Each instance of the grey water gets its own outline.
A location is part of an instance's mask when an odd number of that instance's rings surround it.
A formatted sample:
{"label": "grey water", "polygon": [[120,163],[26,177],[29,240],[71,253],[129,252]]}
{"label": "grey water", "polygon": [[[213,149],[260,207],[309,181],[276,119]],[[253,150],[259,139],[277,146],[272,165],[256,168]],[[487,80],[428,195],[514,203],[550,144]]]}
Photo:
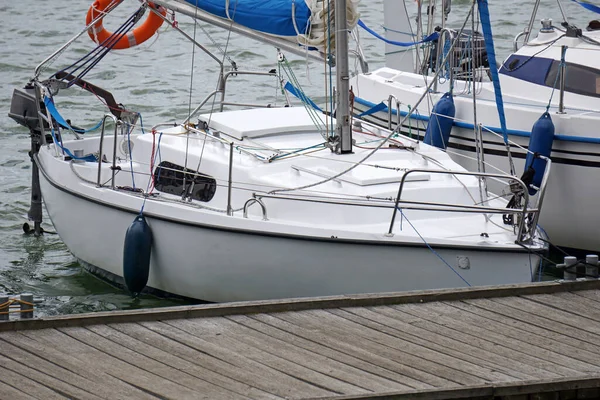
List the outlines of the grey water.
{"label": "grey water", "polygon": [[[29,136],[26,130],[7,117],[13,88],[23,87],[33,75],[35,67],[53,52],[84,28],[86,14],[92,0],[0,0],[0,157],[0,293],[16,294],[30,292],[43,300],[36,309],[38,316],[183,304],[177,301],[145,296],[136,299],[84,271],[56,234],[49,233],[39,237],[23,234],[22,226],[27,220],[30,192]],[[112,92],[117,101],[141,113],[146,127],[165,122],[182,121],[193,107],[215,88],[218,68],[214,61],[196,49],[177,32],[164,25],[158,35],[138,47],[120,52],[113,51],[86,76],[88,80]],[[267,71],[276,67],[277,55],[273,48],[204,24],[194,25],[189,18],[177,14],[178,26],[227,62],[231,58],[242,69]],[[500,60],[509,54],[514,36],[527,25],[534,1],[510,0],[489,0],[497,52]],[[79,126],[88,127],[100,120],[106,109],[97,99],[85,92],[74,90],[58,100],[61,113]],[[287,55],[298,79],[307,93],[318,99],[322,98],[325,79],[323,64],[312,62],[308,64],[302,57]],[[236,96],[238,101],[268,102],[275,96],[280,96],[274,82],[240,78],[228,85],[228,91]],[[40,77],[46,77],[82,57],[95,46],[85,32],[65,53],[47,63],[41,71]],[[359,7],[361,17],[368,26],[383,34],[383,9],[381,0],[371,1],[363,0]],[[363,31],[359,34],[371,70],[384,65],[384,45]],[[583,28],[596,16],[570,1],[564,1],[564,8],[571,22]],[[470,6],[471,0],[454,0],[448,24],[458,29]],[[105,26],[112,31],[137,7],[138,1],[127,0],[115,14],[117,18],[106,18]],[[543,0],[537,18],[550,17],[559,23],[562,19],[556,0]],[[45,214],[44,230],[53,232],[52,224]],[[95,229],[84,221],[74,221],[82,229]],[[96,240],[103,241],[99,233]]]}

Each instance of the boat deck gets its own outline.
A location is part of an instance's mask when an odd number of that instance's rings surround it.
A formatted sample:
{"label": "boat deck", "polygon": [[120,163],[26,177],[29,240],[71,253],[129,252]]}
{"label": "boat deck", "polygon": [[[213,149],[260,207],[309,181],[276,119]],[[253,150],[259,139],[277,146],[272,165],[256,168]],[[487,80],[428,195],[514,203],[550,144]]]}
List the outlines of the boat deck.
{"label": "boat deck", "polygon": [[221,304],[99,313],[5,322],[0,324],[0,399],[105,399],[285,399],[396,399],[491,398],[520,399],[597,398],[600,394],[600,280],[467,289]]}

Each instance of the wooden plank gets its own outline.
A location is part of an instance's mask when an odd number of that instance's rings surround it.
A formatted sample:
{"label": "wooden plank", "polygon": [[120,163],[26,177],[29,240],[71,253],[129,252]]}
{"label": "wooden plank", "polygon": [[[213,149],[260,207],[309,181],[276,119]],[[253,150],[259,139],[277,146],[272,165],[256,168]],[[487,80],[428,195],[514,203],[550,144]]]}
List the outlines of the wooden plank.
{"label": "wooden plank", "polygon": [[264,380],[277,383],[274,387],[281,386],[275,393],[279,395],[289,396],[290,393],[301,393],[306,397],[311,396],[316,397],[336,394],[330,391],[280,372],[267,366],[249,359],[238,353],[211,343],[161,322],[142,322],[141,324],[147,328],[189,347],[188,351],[201,352],[229,364],[228,376],[241,373],[248,375],[244,382],[252,382],[251,379]]}
{"label": "wooden plank", "polygon": [[355,315],[368,321],[372,321],[381,324],[386,327],[394,328],[396,332],[385,332],[400,337],[444,354],[498,371],[517,379],[523,380],[547,377],[547,373],[542,373],[538,370],[509,358],[479,348],[468,343],[463,343],[450,339],[444,335],[440,335],[394,318],[397,312],[387,307],[373,307],[371,308],[354,308],[342,309],[347,313]]}
{"label": "wooden plank", "polygon": [[160,388],[167,397],[180,398],[195,398],[201,395],[207,398],[228,400],[236,398],[234,393],[197,378],[184,371],[178,370],[125,347],[86,328],[73,327],[69,328],[60,328],[61,332],[121,361],[135,368],[130,368],[134,374],[138,371],[145,371],[149,373],[148,377],[160,380]]}
{"label": "wooden plank", "polygon": [[571,314],[575,314],[587,319],[592,320],[596,322],[600,322],[600,303],[596,301],[568,292],[550,295],[523,296],[523,298],[556,308]]}
{"label": "wooden plank", "polygon": [[575,327],[581,330],[589,332],[597,335],[600,334],[600,324],[597,324],[595,321],[585,318],[551,307],[545,305],[535,301],[521,297],[511,297],[507,298],[500,298],[491,300],[491,301],[525,311],[548,319],[557,322]]}
{"label": "wooden plank", "polygon": [[[202,336],[213,343],[234,348],[241,344],[255,353],[253,357],[249,351],[245,350],[244,354],[257,360],[263,360],[273,367],[279,358],[293,364],[292,369],[285,367],[280,370],[301,377],[296,373],[290,373],[294,369],[300,367],[343,383],[342,385],[328,386],[327,381],[319,384],[342,393],[355,393],[379,391],[390,391],[395,385],[390,385],[388,380],[387,385],[382,385],[378,377],[363,371],[312,352],[307,351],[295,345],[294,341],[286,342],[274,337],[263,334],[251,329],[232,320],[224,318],[213,318],[211,319],[196,319],[176,322],[188,324],[188,328],[180,327],[184,330],[190,329],[194,335],[202,332]],[[224,335],[206,335],[207,328],[213,330],[215,326],[226,330],[231,343],[223,343]],[[269,355],[276,360],[265,359],[265,355]],[[301,379],[309,379],[307,376]]]}
{"label": "wooden plank", "polygon": [[[533,321],[529,323],[516,318],[508,317],[503,314],[495,313],[479,307],[463,302],[444,302],[444,304],[487,319],[493,321],[514,327],[534,335],[539,339],[552,341],[556,347],[565,344],[572,345],[598,355],[600,358],[600,346],[579,339],[569,335],[545,329],[539,326],[537,322]],[[543,319],[542,321],[552,325],[549,321]]]}
{"label": "wooden plank", "polygon": [[7,384],[0,381],[0,399],[5,400],[3,399],[10,400],[36,400],[36,398],[26,393]]}
{"label": "wooden plank", "polygon": [[533,326],[537,326],[549,332],[566,335],[595,345],[598,336],[588,332],[582,331],[570,325],[564,324],[558,321],[550,320],[541,316],[522,310],[500,304],[489,299],[478,299],[474,300],[466,300],[463,303],[485,310],[489,312],[511,318]]}
{"label": "wooden plank", "polygon": [[564,374],[566,376],[572,375],[576,376],[585,373],[596,372],[600,372],[599,366],[580,361],[560,354],[554,349],[550,350],[539,347],[535,347],[507,337],[502,332],[498,332],[488,327],[483,328],[458,322],[453,317],[448,317],[432,309],[432,303],[420,305],[411,305],[393,306],[396,307],[401,307],[404,311],[421,317],[432,322],[469,334],[483,338],[488,341],[493,343],[519,352],[522,356],[526,355],[554,364],[556,372]]}
{"label": "wooden plank", "polygon": [[181,320],[167,321],[167,323],[185,332],[199,337],[215,345],[243,355],[244,357],[282,373],[293,377],[299,380],[309,382],[314,385],[336,394],[367,393],[366,389],[360,387],[324,374],[272,353],[272,352],[278,352],[282,349],[274,346],[271,349],[264,351],[252,345],[233,339],[231,332],[228,328],[221,325],[219,320],[218,325],[226,330],[226,334],[222,335],[206,335],[202,332],[200,332],[207,323],[214,324],[210,319],[204,319],[200,320],[194,319],[192,320]]}
{"label": "wooden plank", "polygon": [[241,314],[268,313],[316,309],[358,307],[455,300],[528,295],[541,293],[546,294],[571,291],[600,289],[600,280],[586,280],[587,281],[533,283],[487,287],[430,290],[426,291],[377,294],[371,294],[276,300],[172,307],[91,313],[74,316],[58,316],[28,320],[14,320],[0,324],[0,332],[27,329],[43,329],[74,326],[82,326],[123,322],[153,321],[160,320],[223,316]]}
{"label": "wooden plank", "polygon": [[358,359],[377,368],[380,374],[387,373],[383,376],[392,377],[402,384],[418,389],[432,388],[436,386],[453,385],[457,384],[428,373],[403,364],[383,355],[375,354],[361,347],[360,344],[356,345],[354,340],[349,340],[352,338],[345,338],[342,340],[335,339],[330,336],[324,326],[316,330],[295,322],[290,313],[278,313],[273,315],[265,314],[260,314],[249,316],[251,318],[305,339],[312,342],[321,344],[334,351],[347,356]]}
{"label": "wooden plank", "polygon": [[281,398],[238,381],[223,376],[199,365],[190,362],[160,348],[141,341],[126,333],[133,330],[147,330],[136,324],[131,324],[117,324],[109,326],[101,325],[97,325],[89,326],[88,329],[111,340],[140,354],[167,365],[178,370],[183,371],[199,379],[207,381],[211,383],[225,391],[230,391],[241,396],[247,396],[257,399],[272,400]]}
{"label": "wooden plank", "polygon": [[494,353],[505,356],[540,370],[545,373],[558,374],[561,376],[569,376],[579,373],[575,370],[558,365],[553,362],[529,354],[529,349],[523,350],[523,346],[513,343],[513,340],[491,340],[487,335],[482,337],[482,332],[458,325],[454,324],[454,321],[448,320],[440,321],[435,314],[427,313],[426,310],[413,310],[413,305],[391,306],[391,308],[397,311],[398,309],[402,312],[397,314],[399,319],[404,319],[406,314],[410,314],[413,318],[416,316],[422,319],[412,324],[439,334],[445,335],[454,340],[464,343],[468,343]]}
{"label": "wooden plank", "polygon": [[375,385],[380,386],[382,391],[386,391],[410,389],[412,388],[397,381],[404,377],[396,374],[391,371],[348,354],[338,351],[320,343],[320,341],[313,341],[249,317],[243,315],[225,317],[252,330],[286,342],[289,342],[312,353],[335,361],[352,370],[358,370]]}
{"label": "wooden plank", "polygon": [[195,392],[174,383],[158,375],[150,373],[131,364],[124,362],[118,358],[99,350],[64,333],[54,329],[52,330],[42,330],[35,333],[37,339],[50,345],[58,347],[62,351],[84,362],[93,362],[95,366],[104,372],[155,397],[162,398],[194,398]]}
{"label": "wooden plank", "polygon": [[[554,342],[541,341],[539,336],[520,329],[508,324],[499,323],[464,311],[451,306],[454,303],[428,303],[425,307],[446,317],[455,320],[456,322],[489,330],[521,342],[530,344],[532,347],[536,347],[552,351],[557,353],[583,362],[600,368],[600,358],[598,354],[584,350],[566,343],[558,345]],[[600,345],[596,350],[600,350]]]}
{"label": "wooden plank", "polygon": [[67,397],[62,395],[55,391],[31,379],[26,375],[18,374],[7,368],[2,368],[0,371],[0,382],[2,382],[17,389],[22,392],[35,398],[47,400],[54,400],[67,399]]}
{"label": "wooden plank", "polygon": [[576,296],[581,296],[594,301],[599,302],[600,302],[600,290],[578,290],[580,291],[570,292],[572,293],[578,295]]}
{"label": "wooden plank", "polygon": [[5,332],[1,335],[2,339],[51,363],[59,365],[73,373],[81,376],[89,380],[96,382],[104,387],[110,388],[110,395],[115,398],[133,398],[147,400],[155,399],[155,397],[148,394],[106,373],[102,370],[96,368],[96,363],[90,363],[89,360],[82,361],[69,355],[58,347],[48,345],[35,339],[35,333],[39,333],[43,331],[38,331],[30,332],[24,331],[22,332]]}
{"label": "wooden plank", "polygon": [[186,341],[186,338],[179,339],[176,334],[173,339],[162,334],[146,328],[138,324],[115,324],[110,326],[121,331],[138,340],[161,349],[181,359],[211,371],[216,375],[220,375],[224,379],[234,381],[280,397],[284,397],[289,394],[289,390],[283,387],[285,380],[281,382],[269,379],[265,379],[253,370],[246,370],[239,368],[233,368],[231,364],[225,361],[199,350],[191,341]]}
{"label": "wooden plank", "polygon": [[[390,352],[390,356],[394,356],[393,350],[398,351],[406,362],[417,365],[412,363],[419,360],[423,367],[439,376],[452,380],[463,385],[473,385],[488,381],[501,381],[514,380],[514,377],[495,371],[483,366],[473,364],[467,361],[449,356],[444,353],[432,350],[425,346],[402,338],[400,332],[396,329],[387,328],[380,324],[373,324],[363,319],[358,320],[342,310],[314,310],[306,312],[322,317],[321,321],[339,328],[338,333],[343,335],[344,331],[368,341],[372,341],[386,347],[386,351]],[[415,358],[408,357],[403,354],[408,354]]]}
{"label": "wooden plank", "polygon": [[[328,345],[344,348],[341,344],[347,344],[351,346],[351,354],[370,355],[367,359],[375,361],[386,360],[385,366],[414,379],[433,386],[459,386],[461,380],[467,381],[475,378],[457,372],[457,377],[453,375],[455,371],[439,367],[434,363],[420,358],[411,354],[385,346],[349,331],[335,326],[330,320],[325,322],[313,314],[318,310],[311,310],[298,313],[278,313],[276,317],[311,331],[320,331],[328,338]],[[380,359],[373,359],[374,355]]]}
{"label": "wooden plank", "polygon": [[[18,374],[26,376],[30,379],[48,387],[70,398],[77,399],[85,399],[96,400],[101,398],[93,394],[93,383],[82,379],[67,371],[59,369],[61,368],[43,360],[26,354],[8,343],[2,343],[1,349],[0,362],[4,369],[8,369]],[[88,390],[81,387],[87,385]]]}

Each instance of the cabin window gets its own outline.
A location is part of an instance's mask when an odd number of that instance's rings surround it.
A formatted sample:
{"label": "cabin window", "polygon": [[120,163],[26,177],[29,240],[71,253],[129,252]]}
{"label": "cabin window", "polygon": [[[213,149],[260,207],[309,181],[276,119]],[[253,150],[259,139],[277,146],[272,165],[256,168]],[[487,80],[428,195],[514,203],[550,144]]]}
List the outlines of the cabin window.
{"label": "cabin window", "polygon": [[[566,62],[566,72],[565,91],[588,96],[600,97],[600,70]],[[556,89],[560,89],[560,76],[557,81],[557,76],[560,72],[560,61],[554,61],[554,62],[546,78],[545,85],[553,88],[556,81]]]}
{"label": "cabin window", "polygon": [[[206,175],[197,173],[193,170],[185,168],[170,162],[163,161],[155,168],[154,175],[154,185],[156,189],[161,192],[177,195],[182,195],[185,190],[191,190],[190,194],[192,199],[204,202],[209,202],[214,196],[217,184],[215,179]],[[184,189],[184,179],[186,187]]]}
{"label": "cabin window", "polygon": [[[500,69],[500,73],[525,81],[549,87],[556,87],[558,91],[560,82],[557,76],[559,73],[560,61],[546,58],[517,55],[511,55]],[[566,73],[565,91],[588,96],[600,97],[600,70],[567,62]]]}
{"label": "cabin window", "polygon": [[538,57],[534,57],[518,55],[511,55],[500,69],[500,73],[522,80],[536,84],[545,85],[546,79],[549,71],[554,61],[553,59]]}

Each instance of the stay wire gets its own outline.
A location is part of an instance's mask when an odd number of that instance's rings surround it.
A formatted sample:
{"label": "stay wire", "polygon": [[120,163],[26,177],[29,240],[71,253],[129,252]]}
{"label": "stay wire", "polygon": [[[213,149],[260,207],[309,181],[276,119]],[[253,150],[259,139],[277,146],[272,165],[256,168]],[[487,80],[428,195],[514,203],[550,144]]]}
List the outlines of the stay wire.
{"label": "stay wire", "polygon": [[401,221],[406,218],[406,220],[415,232],[432,253],[436,256],[449,268],[469,287],[473,286],[454,268],[436,251],[432,248],[426,240],[414,226],[411,222],[406,216],[403,212],[402,208],[398,207],[397,208],[401,215]]}
{"label": "stay wire", "polygon": [[[191,117],[192,110],[191,106],[193,93],[193,88],[194,66],[196,42],[197,24],[197,19],[196,21],[198,6],[198,0],[196,0],[194,18],[193,16],[194,24],[192,50],[191,70],[190,75],[189,100],[188,101],[188,114],[190,119]],[[189,148],[189,133],[186,137],[186,146],[184,162],[184,168],[187,169]],[[182,196],[186,197],[187,191],[186,174],[184,174],[183,189]]]}
{"label": "stay wire", "polygon": [[[223,57],[221,61],[221,65],[224,64],[230,42],[232,30],[231,28],[233,25],[235,16],[237,10],[238,0],[236,0],[234,5],[233,14],[231,17],[230,29],[228,30],[228,34],[225,46],[223,53]],[[196,173],[199,173],[200,168],[206,143],[206,136],[202,142],[202,146],[197,166],[195,170]],[[213,96],[210,115],[205,125],[209,126],[212,118],[212,114],[214,110],[214,106],[216,101],[216,96]],[[193,190],[194,182],[190,186],[190,191],[186,190],[184,185],[184,195],[188,193]],[[221,83],[222,75],[220,75],[217,84],[217,90]],[[186,162],[187,160],[187,147],[186,149]],[[195,27],[197,22],[195,18]],[[190,99],[191,97],[191,89],[190,91]],[[189,139],[189,133],[188,135],[188,141]]]}

